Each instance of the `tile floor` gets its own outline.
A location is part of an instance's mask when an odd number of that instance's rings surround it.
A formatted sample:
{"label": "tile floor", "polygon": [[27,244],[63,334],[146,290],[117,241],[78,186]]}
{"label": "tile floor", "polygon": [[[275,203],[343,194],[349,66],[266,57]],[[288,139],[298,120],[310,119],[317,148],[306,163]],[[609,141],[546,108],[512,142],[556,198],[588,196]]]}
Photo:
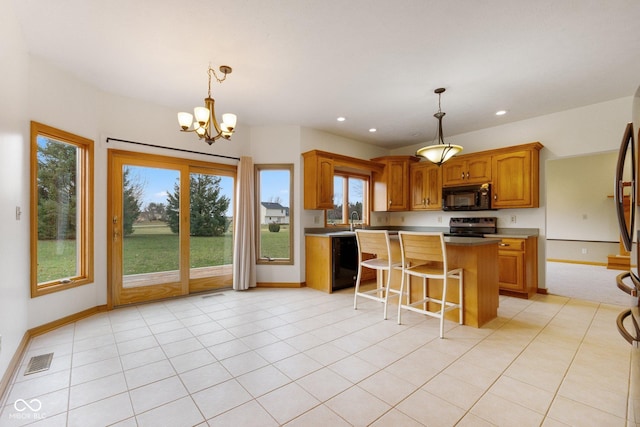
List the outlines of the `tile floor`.
{"label": "tile floor", "polygon": [[[352,288],[331,295],[306,289],[259,289],[243,292],[229,291],[119,309],[91,317],[32,339],[22,366],[6,396],[0,417],[0,426],[34,425],[39,426],[324,426],[370,425],[375,426],[492,426],[640,426],[638,420],[628,420],[630,348],[617,333],[614,320],[622,307],[557,296],[537,296],[531,300],[500,297],[499,317],[479,330],[447,322],[446,339],[438,339],[438,321],[412,313],[403,314],[404,325],[398,325],[393,317],[383,322],[381,305],[369,300],[353,311]],[[26,363],[33,355],[54,352],[53,363],[49,371],[23,376]]]}

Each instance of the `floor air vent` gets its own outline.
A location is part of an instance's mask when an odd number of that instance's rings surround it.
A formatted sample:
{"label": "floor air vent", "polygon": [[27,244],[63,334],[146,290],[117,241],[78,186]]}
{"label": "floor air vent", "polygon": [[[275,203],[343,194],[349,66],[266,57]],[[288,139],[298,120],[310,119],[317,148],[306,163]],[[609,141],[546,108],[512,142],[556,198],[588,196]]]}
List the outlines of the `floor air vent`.
{"label": "floor air vent", "polygon": [[24,375],[27,375],[39,372],[49,370],[53,357],[53,353],[49,353],[32,357],[30,360],[26,370],[25,371]]}

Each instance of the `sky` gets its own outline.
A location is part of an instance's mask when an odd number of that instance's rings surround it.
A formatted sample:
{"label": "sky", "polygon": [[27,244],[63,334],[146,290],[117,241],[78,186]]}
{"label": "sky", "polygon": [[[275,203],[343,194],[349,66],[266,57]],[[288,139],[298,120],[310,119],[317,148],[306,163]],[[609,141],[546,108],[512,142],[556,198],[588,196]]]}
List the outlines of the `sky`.
{"label": "sky", "polygon": [[[167,204],[167,194],[174,191],[174,186],[179,176],[179,171],[175,170],[156,168],[133,166],[131,174],[132,178],[139,181],[144,186],[143,204],[145,208],[150,202]],[[289,207],[289,171],[277,170],[263,170],[261,174],[261,201],[271,201],[279,199],[282,206]],[[222,193],[233,201],[234,200],[233,189],[233,177],[222,176],[221,183]],[[226,215],[232,216],[232,203]]]}

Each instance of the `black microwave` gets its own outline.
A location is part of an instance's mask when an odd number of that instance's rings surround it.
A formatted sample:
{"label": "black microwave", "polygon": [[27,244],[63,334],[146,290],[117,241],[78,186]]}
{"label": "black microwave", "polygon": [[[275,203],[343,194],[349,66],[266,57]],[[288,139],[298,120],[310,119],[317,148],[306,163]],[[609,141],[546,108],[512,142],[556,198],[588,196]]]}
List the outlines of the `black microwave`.
{"label": "black microwave", "polygon": [[462,211],[491,210],[491,185],[487,183],[485,184],[464,186],[458,187],[447,187],[443,188],[442,193],[443,201],[442,205],[444,211]]}

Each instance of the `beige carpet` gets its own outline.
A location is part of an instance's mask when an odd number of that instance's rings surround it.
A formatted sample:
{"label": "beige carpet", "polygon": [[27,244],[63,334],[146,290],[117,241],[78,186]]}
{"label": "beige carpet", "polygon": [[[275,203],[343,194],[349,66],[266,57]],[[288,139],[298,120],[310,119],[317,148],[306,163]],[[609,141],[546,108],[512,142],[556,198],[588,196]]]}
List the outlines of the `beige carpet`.
{"label": "beige carpet", "polygon": [[627,306],[638,303],[636,299],[629,296],[617,288],[615,277],[624,271],[610,270],[603,266],[599,266],[553,262],[546,262],[546,286],[550,294],[582,299],[592,301]]}

